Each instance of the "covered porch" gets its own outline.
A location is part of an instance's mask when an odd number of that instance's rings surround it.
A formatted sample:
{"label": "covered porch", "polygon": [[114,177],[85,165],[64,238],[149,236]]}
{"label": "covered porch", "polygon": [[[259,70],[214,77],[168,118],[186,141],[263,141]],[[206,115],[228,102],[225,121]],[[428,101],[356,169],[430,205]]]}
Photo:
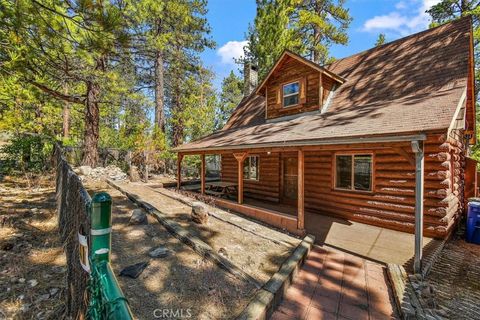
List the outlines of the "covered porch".
{"label": "covered porch", "polygon": [[[299,235],[313,233],[318,241],[340,248],[351,239],[369,238],[365,241],[354,241],[350,243],[354,253],[376,260],[396,262],[412,260],[416,271],[420,270],[424,245],[430,243],[431,239],[423,237],[423,194],[424,172],[423,143],[425,136],[417,135],[375,139],[371,141],[360,139],[350,144],[334,142],[318,145],[279,147],[262,147],[238,148],[222,150],[197,150],[178,153],[177,188],[195,192],[213,198],[216,205],[245,215]],[[372,219],[364,224],[362,220],[350,221],[349,216],[330,214],[334,209],[339,212],[346,211],[360,201],[371,202],[375,193],[375,184],[371,192],[364,195],[338,193],[333,186],[333,164],[324,159],[333,157],[339,150],[361,150],[372,150],[372,155],[378,150],[387,150],[408,161],[414,175],[414,200],[409,200],[415,208],[414,234],[392,230],[379,220]],[[182,160],[189,155],[199,155],[201,160],[200,180],[197,185],[183,186],[181,173]],[[222,156],[222,166],[220,180],[211,182],[206,180],[206,157],[214,154]],[[402,255],[388,246],[386,241],[378,242],[383,237],[392,237],[408,244]],[[321,177],[320,182],[311,173],[328,172],[329,176]],[[324,198],[325,208],[315,202],[315,198]],[[343,199],[338,207],[336,201],[328,202],[330,197]],[[252,170],[251,162],[258,162],[259,171]],[[388,249],[392,257],[384,259],[382,257],[388,256]],[[398,259],[394,259],[394,255],[398,255]]]}

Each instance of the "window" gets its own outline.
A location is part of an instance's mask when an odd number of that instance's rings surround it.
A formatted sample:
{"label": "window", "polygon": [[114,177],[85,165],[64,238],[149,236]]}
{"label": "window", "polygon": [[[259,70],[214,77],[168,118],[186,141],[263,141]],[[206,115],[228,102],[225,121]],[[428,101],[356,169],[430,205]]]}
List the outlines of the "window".
{"label": "window", "polygon": [[345,189],[361,191],[372,191],[372,155],[367,155],[358,154],[354,155],[336,155],[336,176],[335,187],[339,189]]}
{"label": "window", "polygon": [[259,180],[259,157],[257,156],[248,156],[244,161],[244,165],[243,169],[244,175],[244,180]]}
{"label": "window", "polygon": [[299,92],[300,86],[299,82],[295,82],[289,84],[283,85],[283,107],[286,107],[296,105],[299,103]]}

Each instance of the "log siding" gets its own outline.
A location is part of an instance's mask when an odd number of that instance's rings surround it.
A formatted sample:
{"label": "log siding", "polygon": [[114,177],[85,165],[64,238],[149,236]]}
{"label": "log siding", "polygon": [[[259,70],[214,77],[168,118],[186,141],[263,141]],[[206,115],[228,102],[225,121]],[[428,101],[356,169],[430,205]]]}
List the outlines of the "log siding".
{"label": "log siding", "polygon": [[[407,232],[413,233],[415,220],[415,165],[410,160],[414,155],[408,142],[394,147],[372,144],[370,148],[359,149],[346,145],[332,146],[332,150],[304,151],[305,171],[305,183],[304,187],[306,216],[305,227],[308,233],[309,214],[323,214]],[[463,145],[459,140],[462,132],[455,132],[454,136],[446,137],[446,134],[429,134],[424,144],[425,158],[425,180],[424,217],[425,235],[440,238],[446,237],[452,229],[457,218],[463,209],[463,179],[465,158]],[[335,154],[372,154],[372,192],[335,189]],[[270,154],[257,152],[260,158],[259,181],[245,180],[244,191],[249,197],[276,202],[280,202],[281,188],[281,165],[282,153],[274,152]],[[234,156],[225,152],[222,156],[222,180],[237,182],[237,165]],[[397,151],[401,146],[402,152]]]}

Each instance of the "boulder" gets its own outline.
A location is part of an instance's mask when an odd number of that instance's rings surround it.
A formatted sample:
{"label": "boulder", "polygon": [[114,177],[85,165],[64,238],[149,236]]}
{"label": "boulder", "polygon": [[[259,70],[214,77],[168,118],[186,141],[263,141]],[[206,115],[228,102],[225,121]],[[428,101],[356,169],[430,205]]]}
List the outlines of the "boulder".
{"label": "boulder", "polygon": [[194,202],[192,205],[192,211],[191,216],[193,221],[200,224],[206,224],[208,221],[208,212],[205,204],[204,204],[200,202]]}
{"label": "boulder", "polygon": [[166,248],[162,246],[160,246],[150,251],[148,254],[151,258],[161,258],[165,257],[169,254],[169,250]]}
{"label": "boulder", "polygon": [[131,217],[129,221],[130,224],[142,224],[147,222],[147,217],[145,211],[141,209],[134,209],[133,208]]}
{"label": "boulder", "polygon": [[77,169],[79,169],[79,173],[82,175],[87,176],[91,174],[92,170],[93,169],[89,166],[81,166]]}

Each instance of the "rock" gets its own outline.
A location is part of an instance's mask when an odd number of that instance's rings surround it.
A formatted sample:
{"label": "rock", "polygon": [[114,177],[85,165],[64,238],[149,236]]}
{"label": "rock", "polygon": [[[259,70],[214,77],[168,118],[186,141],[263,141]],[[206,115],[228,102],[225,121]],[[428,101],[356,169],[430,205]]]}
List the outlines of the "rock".
{"label": "rock", "polygon": [[59,291],[59,288],[51,288],[49,291],[50,295],[52,296],[56,295]]}
{"label": "rock", "polygon": [[19,277],[18,282],[22,284],[25,283],[26,279],[24,278],[20,278]]}
{"label": "rock", "polygon": [[208,212],[206,206],[206,205],[201,202],[193,202],[192,207],[192,211],[191,216],[193,221],[200,224],[206,224],[208,221]]}
{"label": "rock", "polygon": [[136,264],[125,267],[119,274],[121,276],[129,277],[135,279],[141,274],[148,265],[150,263],[146,262],[141,262]]}
{"label": "rock", "polygon": [[165,257],[169,254],[169,250],[162,246],[159,246],[148,253],[149,256],[153,258],[161,258]]}
{"label": "rock", "polygon": [[147,222],[147,220],[146,213],[141,209],[134,209],[133,208],[132,213],[129,223],[132,224],[142,224],[146,222]]}
{"label": "rock", "polygon": [[137,166],[131,166],[129,172],[129,178],[131,182],[136,182],[140,181],[140,177],[139,173],[138,168]]}
{"label": "rock", "polygon": [[219,249],[218,252],[220,254],[226,257],[228,257],[228,255],[226,249],[223,247]]}
{"label": "rock", "polygon": [[36,287],[34,286],[38,285],[38,281],[35,279],[31,279],[33,280],[29,280],[28,283],[30,286],[31,287]]}
{"label": "rock", "polygon": [[46,293],[48,294],[43,294],[38,297],[35,302],[38,303],[39,303],[43,301],[48,300],[50,298],[50,294]]}
{"label": "rock", "polygon": [[79,169],[79,173],[82,175],[87,176],[91,174],[92,172],[92,168],[89,166],[81,166],[77,169]]}

